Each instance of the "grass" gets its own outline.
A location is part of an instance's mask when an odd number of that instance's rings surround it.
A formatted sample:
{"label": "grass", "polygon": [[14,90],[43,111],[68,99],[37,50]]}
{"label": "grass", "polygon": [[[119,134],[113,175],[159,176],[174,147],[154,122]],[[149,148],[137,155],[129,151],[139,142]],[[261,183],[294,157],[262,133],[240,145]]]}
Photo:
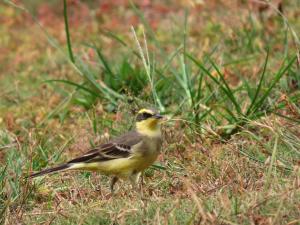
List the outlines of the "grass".
{"label": "grass", "polygon": [[[2,3],[0,7],[5,16],[4,25],[0,31],[4,50],[9,50],[5,57],[0,56],[0,130],[0,221],[4,224],[24,223],[29,224],[51,223],[56,224],[256,224],[299,224],[299,168],[300,146],[299,63],[297,59],[299,21],[294,18],[299,12],[296,2],[284,2],[284,14],[280,15],[273,6],[266,12],[251,11],[246,2],[230,8],[230,14],[224,19],[229,9],[224,0],[218,6],[211,3],[203,4],[200,16],[197,7],[183,10],[179,2],[174,5],[181,9],[154,19],[146,13],[152,10],[158,15],[163,3],[154,3],[155,7],[144,11],[142,6],[116,6],[137,17],[138,25],[131,29],[129,25],[122,23],[127,14],[115,14],[122,17],[119,26],[110,24],[111,20],[101,16],[101,24],[90,10],[98,4],[91,6],[85,16],[91,20],[77,20],[71,10],[79,10],[84,14],[85,4],[73,5],[54,1],[52,7],[60,6],[62,10],[53,15],[54,9],[32,21],[26,8]],[[120,182],[116,196],[111,197],[109,189],[109,178],[100,174],[85,172],[68,172],[39,178],[34,181],[23,179],[28,173],[58,164],[75,156],[100,143],[133,127],[135,111],[141,107],[156,107],[172,118],[164,127],[164,149],[156,164],[145,172],[143,190],[144,198],[132,190],[128,182]],[[113,32],[102,32],[95,28],[107,24]],[[47,6],[32,4],[38,10]],[[13,35],[8,35],[7,31],[14,29]],[[24,40],[17,45],[20,35]],[[62,32],[66,37],[61,39]]]}

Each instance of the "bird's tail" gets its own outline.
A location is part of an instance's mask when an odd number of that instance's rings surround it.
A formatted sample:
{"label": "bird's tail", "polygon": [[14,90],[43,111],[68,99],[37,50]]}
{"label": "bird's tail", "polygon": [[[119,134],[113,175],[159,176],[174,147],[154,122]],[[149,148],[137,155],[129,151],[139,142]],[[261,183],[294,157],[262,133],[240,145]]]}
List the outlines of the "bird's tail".
{"label": "bird's tail", "polygon": [[32,174],[27,177],[29,178],[33,178],[44,175],[55,172],[63,171],[66,170],[71,167],[71,165],[67,163],[65,164],[63,164],[59,166],[43,170],[39,172],[35,173]]}

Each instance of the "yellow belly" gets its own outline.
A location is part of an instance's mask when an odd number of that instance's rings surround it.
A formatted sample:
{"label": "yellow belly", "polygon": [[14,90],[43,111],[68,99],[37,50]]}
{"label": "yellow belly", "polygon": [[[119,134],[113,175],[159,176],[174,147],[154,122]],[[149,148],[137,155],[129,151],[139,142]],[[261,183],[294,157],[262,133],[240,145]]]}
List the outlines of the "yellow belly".
{"label": "yellow belly", "polygon": [[133,172],[140,172],[144,170],[153,164],[156,159],[158,155],[159,154],[152,154],[149,156],[135,155],[135,156],[128,158],[122,158],[99,162],[85,163],[78,163],[71,166],[70,169],[81,170],[98,171],[105,174],[110,175],[110,174],[126,178],[130,176]]}

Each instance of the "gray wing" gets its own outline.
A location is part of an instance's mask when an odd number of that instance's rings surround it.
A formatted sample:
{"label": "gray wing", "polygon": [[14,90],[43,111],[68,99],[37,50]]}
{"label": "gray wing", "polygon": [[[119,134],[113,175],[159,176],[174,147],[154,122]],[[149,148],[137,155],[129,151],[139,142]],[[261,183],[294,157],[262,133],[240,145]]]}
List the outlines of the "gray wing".
{"label": "gray wing", "polygon": [[99,146],[87,152],[87,153],[80,157],[74,159],[68,162],[69,163],[93,162],[105,161],[118,158],[125,158],[130,156],[131,152],[131,147],[137,144],[142,141],[143,137],[142,135],[135,131],[131,131],[119,137],[114,139],[110,142]]}
{"label": "gray wing", "polygon": [[134,145],[138,143],[143,140],[143,135],[142,135],[136,131],[129,131],[131,132],[127,132],[127,133],[116,138],[111,141],[112,143],[121,144],[132,147]]}

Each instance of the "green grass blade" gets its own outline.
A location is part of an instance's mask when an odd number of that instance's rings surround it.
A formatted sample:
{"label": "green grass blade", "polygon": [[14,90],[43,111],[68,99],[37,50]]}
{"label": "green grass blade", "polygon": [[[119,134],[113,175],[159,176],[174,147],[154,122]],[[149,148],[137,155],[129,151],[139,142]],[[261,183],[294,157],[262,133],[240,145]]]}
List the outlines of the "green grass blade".
{"label": "green grass blade", "polygon": [[99,58],[108,74],[112,77],[116,76],[115,75],[112,71],[112,70],[109,64],[107,59],[105,58],[100,49],[95,46],[90,46],[91,48],[95,50]]}
{"label": "green grass blade", "polygon": [[168,169],[164,166],[158,163],[154,164],[150,167],[156,170],[164,170]]}
{"label": "green grass blade", "polygon": [[223,67],[234,65],[248,63],[250,61],[257,59],[257,55],[253,55],[251,56],[235,60],[233,60],[223,63],[222,66],[225,66]]}
{"label": "green grass blade", "polygon": [[69,30],[68,20],[67,9],[67,5],[66,0],[64,0],[64,18],[65,26],[65,30],[67,41],[67,43],[69,55],[70,60],[74,63],[75,63],[75,59],[73,54],[71,42]]}
{"label": "green grass blade", "polygon": [[182,78],[179,78],[178,76],[178,81],[179,81],[181,85],[184,90],[187,97],[188,102],[191,107],[193,106],[193,98],[191,92],[191,88],[189,84],[189,78],[187,74],[186,65],[183,57],[180,57],[181,60],[180,61],[182,69]]}
{"label": "green grass blade", "polygon": [[261,75],[259,83],[257,88],[255,92],[255,94],[248,109],[246,113],[246,115],[250,115],[248,114],[251,113],[252,108],[255,104],[258,96],[261,89],[262,85],[265,75],[268,61],[269,55],[269,51],[268,49],[267,53],[263,69],[262,75]]}
{"label": "green grass blade", "polygon": [[210,78],[218,85],[225,94],[231,101],[235,106],[236,110],[240,110],[238,112],[242,111],[240,109],[240,108],[233,95],[233,93],[231,89],[228,90],[225,85],[224,85],[220,82],[197,60],[192,56],[188,54],[187,53],[187,57],[191,60]]}
{"label": "green grass blade", "polygon": [[183,47],[182,45],[180,46],[171,53],[170,56],[167,57],[167,61],[166,62],[162,67],[161,73],[163,73],[168,69],[171,64],[171,63],[176,56],[179,55],[179,54],[181,51]]}
{"label": "green grass blade", "polygon": [[279,71],[275,76],[274,80],[273,81],[263,95],[257,102],[253,107],[253,114],[258,111],[259,107],[262,105],[265,100],[270,94],[270,93],[274,87],[282,77],[293,64],[297,58],[297,56],[294,56],[289,62],[287,66],[282,69],[282,67]]}
{"label": "green grass blade", "polygon": [[0,175],[0,182],[3,182],[5,178],[7,169],[8,167],[7,163],[1,172]]}
{"label": "green grass blade", "polygon": [[275,112],[274,113],[274,114],[287,120],[289,120],[298,124],[300,124],[300,120],[295,118],[289,117],[279,113]]}
{"label": "green grass blade", "polygon": [[[236,118],[236,117],[232,112],[231,110],[226,107],[222,107],[227,113],[228,114],[231,116],[228,118],[227,119],[229,123],[234,123],[232,122],[237,123],[239,122],[238,118]],[[233,118],[233,122],[232,120]]]}
{"label": "green grass blade", "polygon": [[105,31],[102,33],[106,36],[111,38],[115,40],[122,45],[126,47],[128,46],[126,42],[121,39],[123,38],[121,38],[115,34],[109,31]]}
{"label": "green grass blade", "polygon": [[223,74],[221,72],[214,62],[210,59],[209,60],[213,67],[217,72],[221,80],[224,85],[224,86],[222,85],[224,89],[225,89],[228,96],[232,103],[233,103],[238,114],[243,115],[242,111],[241,110],[240,106],[237,101],[235,97],[234,98],[234,93],[229,86],[226,81]]}
{"label": "green grass blade", "polygon": [[202,72],[200,72],[199,76],[198,85],[196,90],[197,92],[195,97],[195,101],[200,101],[200,100],[202,97],[202,88],[204,73]]}
{"label": "green grass blade", "polygon": [[184,64],[188,63],[186,61],[186,56],[187,50],[186,52],[187,46],[187,27],[188,11],[186,7],[184,17],[184,22],[183,37],[183,50]]}
{"label": "green grass blade", "polygon": [[75,83],[71,81],[67,80],[51,79],[53,80],[45,80],[44,82],[48,83],[57,82],[63,83],[66,84],[77,87],[78,89],[83,90],[87,92],[96,97],[99,97],[99,94],[95,92],[90,89],[89,89],[82,85]]}
{"label": "green grass blade", "polygon": [[82,67],[84,71],[80,71],[83,73],[81,73],[91,85],[93,85],[95,89],[99,91],[104,94],[104,96],[114,104],[117,104],[115,98],[120,99],[124,99],[124,96],[121,95],[108,87],[102,82],[98,83],[96,79],[93,77],[92,73],[86,64],[85,64],[80,60],[81,67]]}

